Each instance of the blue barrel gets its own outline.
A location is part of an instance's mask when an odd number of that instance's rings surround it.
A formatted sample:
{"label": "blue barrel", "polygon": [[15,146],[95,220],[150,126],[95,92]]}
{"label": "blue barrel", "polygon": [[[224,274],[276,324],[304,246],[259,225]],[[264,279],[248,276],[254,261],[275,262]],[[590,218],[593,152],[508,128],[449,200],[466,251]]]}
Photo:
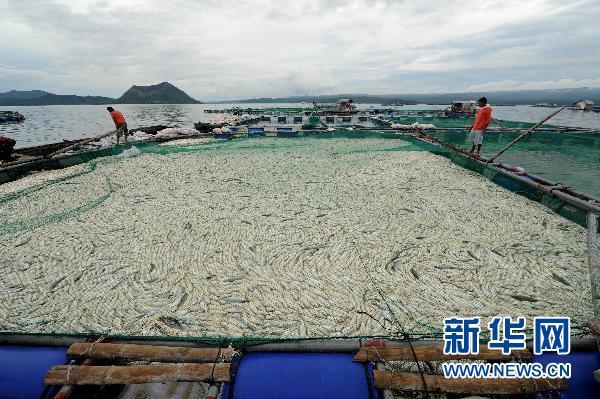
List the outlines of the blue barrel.
{"label": "blue barrel", "polygon": [[377,393],[369,384],[367,378],[372,379],[371,371],[366,364],[352,362],[353,354],[319,353],[250,353],[244,355],[233,384],[225,386],[222,398],[249,399],[302,399],[306,398],[319,399],[363,399],[376,398]]}
{"label": "blue barrel", "polygon": [[533,356],[533,362],[539,362],[545,366],[549,363],[571,363],[571,377],[568,383],[570,388],[565,391],[560,391],[560,396],[555,396],[564,399],[593,398],[600,398],[600,385],[593,376],[593,372],[600,369],[600,352],[595,351],[591,352],[573,352],[568,355],[546,354]]}
{"label": "blue barrel", "polygon": [[44,375],[48,369],[55,365],[61,365],[67,362],[66,352],[67,348],[63,347],[50,347],[10,346],[0,346],[0,397],[5,398],[20,399],[39,398],[45,389],[45,385],[43,381]]}

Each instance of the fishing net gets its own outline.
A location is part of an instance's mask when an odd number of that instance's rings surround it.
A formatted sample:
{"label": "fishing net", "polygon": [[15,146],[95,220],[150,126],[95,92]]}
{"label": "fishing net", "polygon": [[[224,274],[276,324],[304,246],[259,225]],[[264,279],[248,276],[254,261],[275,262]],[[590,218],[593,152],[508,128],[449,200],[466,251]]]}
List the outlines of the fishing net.
{"label": "fishing net", "polygon": [[[527,289],[529,293],[506,298],[509,313],[546,311],[549,305],[539,299],[546,289],[556,291],[563,286],[584,286],[587,281],[580,229],[485,181],[460,171],[466,169],[483,175],[498,184],[569,217],[568,207],[508,180],[492,168],[425,143],[392,133],[345,131],[294,139],[191,140],[169,143],[135,143],[141,154],[134,158],[116,158],[114,149],[78,154],[76,160],[85,162],[31,185],[23,178],[23,186],[0,186],[0,236],[8,245],[0,257],[2,264],[14,270],[0,278],[3,312],[10,318],[0,321],[2,331],[14,332],[182,339],[214,345],[246,345],[302,339],[395,337],[440,338],[442,316],[458,312],[497,311],[484,297],[498,291],[494,277],[516,292]],[[555,304],[560,311],[577,313],[572,315],[578,334],[589,317],[586,290],[566,292]],[[494,216],[510,214],[508,221],[517,231],[499,225],[484,227],[464,213],[464,206],[479,209],[476,196],[490,199],[479,220],[498,223]],[[477,269],[486,264],[509,265],[516,275],[503,279],[490,268]],[[480,247],[478,241],[497,228],[503,228],[498,237]],[[185,218],[192,213],[216,222],[205,226]],[[519,265],[532,259],[539,263],[531,270],[520,270]],[[540,218],[547,225],[528,228]],[[458,167],[430,153],[446,156]],[[518,212],[518,206],[529,209],[530,214]],[[505,206],[509,201],[518,204],[517,209]],[[542,233],[544,243],[531,237]],[[549,278],[532,278],[538,272]],[[464,181],[453,180],[458,173]]]}

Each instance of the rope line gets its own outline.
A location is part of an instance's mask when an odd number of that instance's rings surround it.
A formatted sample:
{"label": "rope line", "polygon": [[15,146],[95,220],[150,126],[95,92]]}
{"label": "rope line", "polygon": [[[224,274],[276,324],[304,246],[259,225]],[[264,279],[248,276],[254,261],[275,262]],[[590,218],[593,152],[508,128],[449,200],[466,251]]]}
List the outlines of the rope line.
{"label": "rope line", "polygon": [[[387,301],[383,292],[379,286],[375,286],[376,289],[386,306],[394,322],[399,328],[403,338],[407,340],[414,358],[417,365],[418,370],[420,374],[427,398],[430,399],[430,395],[424,373],[420,364],[409,333],[407,333],[404,327],[395,314]],[[366,266],[364,262],[361,254],[354,240],[351,240],[350,243],[352,243],[358,256],[362,266],[368,275],[372,283],[376,282],[369,270]]]}

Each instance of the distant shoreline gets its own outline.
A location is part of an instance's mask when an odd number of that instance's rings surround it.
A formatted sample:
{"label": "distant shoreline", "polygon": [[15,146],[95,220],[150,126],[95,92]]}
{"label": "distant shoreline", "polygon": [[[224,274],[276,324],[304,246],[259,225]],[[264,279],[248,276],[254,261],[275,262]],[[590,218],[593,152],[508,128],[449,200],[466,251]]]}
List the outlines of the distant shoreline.
{"label": "distant shoreline", "polygon": [[132,86],[119,98],[96,96],[60,95],[39,90],[21,91],[14,90],[4,93],[0,93],[0,107],[23,106],[76,105],[106,105],[129,104],[159,105],[170,104],[242,104],[305,103],[310,104],[314,101],[321,103],[334,103],[341,98],[351,98],[356,103],[388,106],[396,104],[409,105],[425,104],[434,105],[444,105],[456,100],[475,100],[483,96],[487,97],[490,103],[503,106],[544,104],[571,105],[578,101],[586,99],[600,105],[600,88],[591,88],[587,87],[551,90],[478,91],[472,92],[409,94],[390,94],[380,95],[345,93],[339,94],[293,96],[283,97],[269,97],[229,100],[200,101],[193,98],[180,89],[166,81],[156,85],[146,86]]}

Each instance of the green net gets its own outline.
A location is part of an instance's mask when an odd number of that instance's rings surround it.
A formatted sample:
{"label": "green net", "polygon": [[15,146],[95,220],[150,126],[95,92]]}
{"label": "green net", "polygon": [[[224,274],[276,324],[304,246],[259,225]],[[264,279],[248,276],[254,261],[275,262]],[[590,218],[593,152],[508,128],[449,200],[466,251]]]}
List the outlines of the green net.
{"label": "green net", "polygon": [[[71,322],[67,320],[51,334],[103,335],[151,339],[166,337],[210,344],[240,346],[272,342],[288,342],[296,339],[405,337],[439,339],[441,326],[421,316],[419,307],[440,295],[439,303],[451,303],[451,284],[445,284],[434,291],[411,292],[404,297],[396,292],[398,287],[422,281],[425,288],[443,274],[456,284],[465,273],[461,264],[496,254],[478,254],[476,247],[469,247],[476,257],[468,260],[454,251],[435,230],[445,231],[444,198],[431,199],[430,190],[439,184],[458,194],[461,201],[469,201],[469,184],[482,184],[478,180],[445,187],[455,170],[441,176],[437,157],[421,159],[416,153],[433,153],[447,157],[462,168],[476,172],[510,190],[541,203],[573,221],[579,215],[564,204],[510,180],[495,169],[415,139],[390,132],[364,131],[340,131],[296,139],[189,140],[169,145],[134,143],[141,153],[135,160],[106,156],[122,151],[124,147],[68,156],[52,165],[84,163],[71,172],[0,196],[0,236],[25,258],[11,258],[11,265],[24,270],[13,281],[9,275],[0,280],[4,292],[22,292],[35,282],[30,275],[43,275],[67,258],[70,266],[45,279],[38,290],[51,298],[64,291],[81,290],[80,303],[106,311],[84,328],[67,329]],[[300,280],[306,290],[325,281],[323,291],[345,290],[347,298],[360,298],[360,303],[328,302],[316,295],[306,306],[314,308],[320,324],[330,325],[335,334],[301,334],[295,339],[249,328],[241,335],[236,328],[222,333],[194,333],[188,326],[209,322],[201,318],[190,321],[182,310],[194,303],[194,309],[205,309],[201,298],[219,297],[233,327],[239,325],[237,303],[254,303],[234,291],[237,269],[228,270],[226,276],[215,276],[204,270],[188,270],[187,275],[177,276],[176,268],[187,263],[224,263],[242,266],[257,287],[284,286],[287,280]],[[263,229],[272,229],[275,244],[293,238],[301,242],[306,231],[311,229],[319,240],[284,250],[285,258],[271,260],[259,251],[236,246],[238,241],[263,240]],[[357,210],[328,226],[326,220],[341,209],[332,199],[315,200],[311,198],[338,185],[349,191]],[[322,235],[324,230],[354,238],[354,245],[329,254],[355,267],[341,270],[319,253],[330,245]],[[170,200],[161,202],[167,209],[155,212],[165,224],[159,228],[145,211],[135,212],[137,201],[155,201],[144,189],[166,181],[159,194]],[[266,226],[244,215],[246,208],[258,206],[251,197],[272,198],[279,209],[261,209],[263,219],[279,215],[278,222]],[[102,326],[130,311],[134,315],[121,322],[123,329],[153,320],[157,329],[147,334],[123,334]],[[205,216],[220,222],[203,230],[195,230],[193,224],[171,224],[185,213],[202,208]],[[422,270],[411,270],[412,251],[445,254]],[[124,287],[131,287],[159,302],[158,310],[148,311],[137,305],[138,298],[129,297]],[[122,240],[128,230],[143,232],[146,225],[152,226],[143,247],[136,246],[134,237]],[[77,267],[77,258],[63,253],[75,244],[81,251],[81,257],[92,256],[96,263]],[[395,170],[409,175],[400,182],[392,176],[379,183],[391,159]],[[185,280],[198,280],[222,290],[193,292]],[[91,280],[99,287],[110,287],[112,294],[87,292],[78,283]],[[1,325],[5,331],[27,332],[31,327],[26,320]],[[312,207],[297,210],[285,195],[292,190]],[[212,195],[224,185],[238,184],[241,191],[228,197]],[[337,314],[323,316],[330,308],[351,306],[351,320]],[[461,236],[476,227],[459,225],[452,227],[456,239],[473,240],[470,236]],[[377,326],[374,334],[355,334],[348,324]],[[314,276],[298,274],[301,267],[293,260],[311,254],[306,265]],[[285,226],[297,211],[301,221],[314,220],[313,226]],[[321,165],[317,174],[309,163],[297,162],[316,147],[321,151],[306,160]],[[374,220],[354,220],[362,207],[368,207]],[[43,318],[35,327],[50,323],[34,310],[41,299],[34,296],[32,318]],[[82,242],[77,236],[92,229],[95,243]],[[36,250],[49,253],[40,266],[38,258],[25,259]],[[122,255],[108,250],[123,240],[127,253]],[[242,227],[236,237],[227,223],[235,219]],[[329,169],[338,171],[323,183],[319,174]],[[38,231],[48,231],[45,243],[36,243]],[[152,286],[157,267],[162,273],[159,287]],[[278,159],[268,168],[258,165],[264,158]],[[279,301],[282,290],[270,297],[268,288],[260,294]],[[144,263],[137,264],[130,259],[137,254],[144,255]],[[120,221],[121,215],[133,212],[134,220]],[[588,315],[582,310],[576,321],[578,327]],[[433,179],[437,184],[421,186],[420,179]],[[294,319],[292,310],[289,323],[296,325],[306,320]],[[177,193],[202,194],[194,200]],[[261,268],[271,269],[272,275],[262,277]],[[351,180],[343,176],[347,169],[355,172]],[[193,168],[174,171],[170,164]],[[131,169],[133,177],[115,175]],[[397,203],[382,201],[392,193]],[[336,160],[344,160],[344,168],[336,169]],[[283,291],[293,299],[296,288]],[[54,309],[49,316],[59,318],[61,313]],[[93,214],[97,215],[93,224],[86,219]],[[293,310],[298,300],[285,304]],[[211,253],[205,258],[196,258],[202,252]],[[515,264],[524,261],[515,253]],[[193,230],[196,241],[187,239]],[[398,260],[407,255],[407,265]],[[261,173],[247,172],[256,167]],[[570,234],[578,232],[567,225]],[[436,269],[436,263],[449,268]],[[329,151],[330,142],[337,149]],[[112,297],[126,297],[122,302]],[[394,153],[407,153],[395,158]]]}

